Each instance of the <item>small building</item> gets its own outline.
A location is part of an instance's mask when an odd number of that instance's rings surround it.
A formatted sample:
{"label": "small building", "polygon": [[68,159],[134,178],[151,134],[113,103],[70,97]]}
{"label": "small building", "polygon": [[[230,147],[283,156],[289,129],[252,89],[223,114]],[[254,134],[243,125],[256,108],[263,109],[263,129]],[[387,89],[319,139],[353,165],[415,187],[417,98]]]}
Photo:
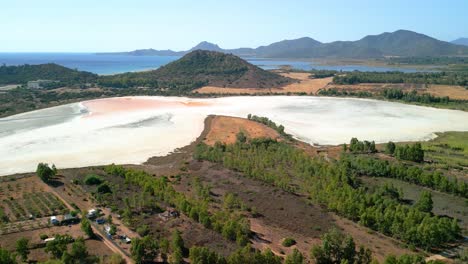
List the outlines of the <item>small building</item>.
{"label": "small building", "polygon": [[41,89],[50,84],[56,83],[58,81],[50,80],[37,80],[35,81],[28,81],[27,86],[30,89]]}
{"label": "small building", "polygon": [[179,217],[179,213],[176,209],[172,208],[167,208],[165,212],[159,214],[159,216],[162,220],[166,221],[172,218],[176,218]]}
{"label": "small building", "polygon": [[53,225],[59,225],[60,223],[56,216],[51,216],[50,219],[50,223]]}
{"label": "small building", "polygon": [[86,217],[90,219],[98,217],[97,216],[97,210],[95,209],[90,209],[87,214]]}
{"label": "small building", "polygon": [[71,214],[67,214],[63,216],[63,220],[61,222],[62,226],[63,225],[75,224],[79,222],[81,220],[78,217],[74,216]]}

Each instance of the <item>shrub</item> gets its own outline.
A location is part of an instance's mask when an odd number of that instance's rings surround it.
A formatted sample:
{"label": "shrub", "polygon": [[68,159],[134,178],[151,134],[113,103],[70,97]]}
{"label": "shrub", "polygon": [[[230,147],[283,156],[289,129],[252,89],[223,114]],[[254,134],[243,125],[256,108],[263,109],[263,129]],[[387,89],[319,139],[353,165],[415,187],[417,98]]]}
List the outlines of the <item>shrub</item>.
{"label": "shrub", "polygon": [[48,237],[48,235],[44,234],[40,234],[40,239],[43,240],[47,239]]}
{"label": "shrub", "polygon": [[150,230],[149,229],[148,225],[141,225],[143,226],[139,226],[136,230],[136,231],[139,235],[143,237],[144,236],[148,235]]}
{"label": "shrub", "polygon": [[53,164],[51,168],[47,163],[39,163],[37,167],[36,173],[39,178],[46,183],[50,180],[50,178],[56,175],[56,169],[54,165]]}
{"label": "shrub", "polygon": [[104,184],[99,185],[97,189],[97,192],[103,194],[107,193],[111,193],[112,191],[108,184],[106,183],[102,183]]}
{"label": "shrub", "polygon": [[295,239],[291,238],[287,237],[289,238],[285,238],[282,242],[282,245],[286,247],[290,247],[296,244],[296,243]]}
{"label": "shrub", "polygon": [[97,185],[102,183],[103,181],[99,176],[92,174],[90,175],[89,175],[85,178],[84,183],[87,185]]}

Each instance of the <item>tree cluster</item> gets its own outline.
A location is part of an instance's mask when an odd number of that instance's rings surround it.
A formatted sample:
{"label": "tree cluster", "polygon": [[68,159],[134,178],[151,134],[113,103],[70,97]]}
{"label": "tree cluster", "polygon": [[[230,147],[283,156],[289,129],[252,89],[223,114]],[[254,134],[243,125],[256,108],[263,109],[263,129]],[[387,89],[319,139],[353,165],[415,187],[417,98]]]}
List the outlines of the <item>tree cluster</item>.
{"label": "tree cluster", "polygon": [[398,100],[406,102],[414,102],[426,104],[434,103],[447,104],[452,100],[447,96],[442,97],[438,97],[428,93],[418,94],[416,90],[411,90],[413,91],[407,92],[403,91],[402,89],[391,88],[389,89],[383,89],[380,94],[385,98],[391,100]]}
{"label": "tree cluster", "polygon": [[368,98],[373,97],[373,94],[369,92],[365,91],[357,91],[342,89],[332,88],[328,88],[326,89],[320,89],[317,94],[321,96],[334,96],[338,97],[343,96],[347,96],[363,98]]}
{"label": "tree cluster", "polygon": [[374,141],[370,141],[364,140],[365,141],[360,141],[356,138],[352,138],[350,141],[349,148],[350,152],[357,153],[374,153],[377,151],[376,148],[375,143]]}
{"label": "tree cluster", "polygon": [[459,181],[455,178],[451,181],[439,171],[426,171],[418,166],[409,164],[404,164],[400,162],[393,162],[372,157],[348,155],[342,157],[343,162],[347,162],[348,166],[355,174],[368,176],[393,178],[416,184],[440,191],[457,195],[464,197],[468,197],[468,185],[463,181]]}
{"label": "tree cluster", "polygon": [[457,85],[465,86],[468,85],[468,73],[463,71],[457,72],[427,72],[405,73],[396,71],[390,72],[363,72],[356,71],[352,72],[348,72],[343,75],[337,75],[333,78],[333,82],[337,84],[347,84],[372,83],[399,83],[434,84]]}
{"label": "tree cluster", "polygon": [[386,152],[391,155],[393,155],[397,158],[402,160],[406,160],[410,161],[419,162],[419,163],[424,161],[424,151],[420,142],[411,145],[405,144],[407,145],[396,145],[392,142],[389,142],[386,147]]}
{"label": "tree cluster", "polygon": [[372,261],[372,254],[370,250],[361,246],[357,252],[356,250],[356,246],[352,237],[348,235],[345,235],[334,229],[333,229],[322,236],[322,245],[318,245],[313,247],[311,251],[311,254],[317,264],[334,264],[349,263],[370,264]]}
{"label": "tree cluster", "polygon": [[249,121],[250,120],[263,124],[275,130],[276,131],[281,135],[289,139],[293,139],[291,135],[286,133],[284,130],[285,129],[283,125],[278,125],[267,117],[262,117],[250,114],[249,113],[247,117]]}

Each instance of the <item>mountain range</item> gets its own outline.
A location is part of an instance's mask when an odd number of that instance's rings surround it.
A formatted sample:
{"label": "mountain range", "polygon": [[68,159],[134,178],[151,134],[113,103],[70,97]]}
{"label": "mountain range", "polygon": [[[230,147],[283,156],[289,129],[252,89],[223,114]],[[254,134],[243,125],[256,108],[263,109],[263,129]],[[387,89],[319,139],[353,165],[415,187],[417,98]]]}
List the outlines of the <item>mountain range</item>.
{"label": "mountain range", "polygon": [[100,55],[107,55],[112,54],[140,56],[182,56],[194,50],[204,50],[228,53],[243,57],[282,58],[379,58],[387,56],[415,57],[426,56],[463,56],[468,55],[468,47],[463,45],[467,39],[461,39],[457,40],[452,43],[439,40],[426,35],[406,30],[399,30],[391,33],[386,32],[378,35],[369,35],[357,41],[336,41],[328,43],[323,43],[308,37],[290,40],[279,41],[266,46],[262,46],[255,48],[224,49],[215,44],[204,41],[187,51],[158,50],[152,49],[143,49],[127,52],[105,53],[97,53]]}
{"label": "mountain range", "polygon": [[468,38],[459,38],[450,42],[453,44],[460,45],[468,46]]}

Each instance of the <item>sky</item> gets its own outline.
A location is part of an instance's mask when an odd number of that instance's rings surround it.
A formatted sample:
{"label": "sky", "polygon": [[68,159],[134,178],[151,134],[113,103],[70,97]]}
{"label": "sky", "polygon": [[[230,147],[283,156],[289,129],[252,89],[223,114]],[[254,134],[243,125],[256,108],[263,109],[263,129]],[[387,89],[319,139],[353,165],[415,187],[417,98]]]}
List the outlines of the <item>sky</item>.
{"label": "sky", "polygon": [[450,41],[460,37],[468,37],[468,0],[393,0],[389,1],[371,0],[338,1],[334,0],[240,0],[233,1],[197,0],[66,0],[0,0],[0,52],[83,52],[126,51],[147,48],[181,50],[186,50],[202,41],[214,42],[223,48],[256,47],[285,39],[292,39],[307,36],[323,42],[329,42],[337,40],[356,40],[368,35],[372,35],[403,29],[415,31],[446,41]]}

